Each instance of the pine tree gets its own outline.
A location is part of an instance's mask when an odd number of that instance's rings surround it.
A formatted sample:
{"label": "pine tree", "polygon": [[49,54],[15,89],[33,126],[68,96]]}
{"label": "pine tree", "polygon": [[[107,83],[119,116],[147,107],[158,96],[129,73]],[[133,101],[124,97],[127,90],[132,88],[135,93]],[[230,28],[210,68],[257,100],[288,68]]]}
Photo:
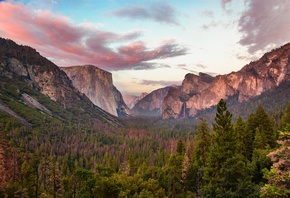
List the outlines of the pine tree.
{"label": "pine tree", "polygon": [[[248,119],[246,123],[246,127],[247,145],[247,153],[247,159],[251,161],[252,159],[254,148],[266,149],[267,145],[269,145],[271,149],[272,148],[276,146],[276,140],[277,136],[275,130],[274,132],[273,124],[270,118],[266,112],[262,107],[263,106],[259,106],[256,111],[255,114],[251,114]],[[255,143],[263,144],[261,143],[263,142],[253,142],[255,141],[255,137],[259,139],[261,140],[259,141],[266,141],[263,147],[255,145]],[[256,134],[257,131],[260,134]]]}
{"label": "pine tree", "polygon": [[256,128],[255,139],[254,137],[253,148],[256,149],[265,149],[267,145],[267,138],[264,132],[260,130],[263,130],[259,128]]}
{"label": "pine tree", "polygon": [[281,128],[283,131],[285,127],[290,124],[290,102],[289,102],[283,114],[281,122]]}
{"label": "pine tree", "polygon": [[262,134],[263,132],[267,140],[267,144],[272,148],[276,146],[277,135],[273,127],[273,123],[270,118],[266,112],[263,108],[262,106],[259,106],[256,111],[256,119],[258,126],[257,126]]}
{"label": "pine tree", "polygon": [[[246,168],[246,164],[244,162],[244,158],[240,155],[238,153],[236,149],[236,141],[232,123],[231,122],[232,115],[227,109],[225,100],[220,100],[217,107],[217,111],[213,128],[215,135],[213,144],[210,149],[206,167],[205,168],[205,174],[204,179],[206,184],[203,189],[203,196],[208,197],[246,197],[250,195],[256,193],[251,183],[250,178],[247,174]],[[242,189],[245,187],[249,188],[246,193]]]}
{"label": "pine tree", "polygon": [[176,150],[177,154],[182,155],[185,153],[185,144],[183,140],[182,139],[178,139],[180,140],[178,141]]}
{"label": "pine tree", "polygon": [[182,168],[183,156],[177,155],[172,155],[169,160],[168,166],[166,168],[166,172],[165,172],[168,178],[168,189],[170,197],[177,197],[175,196],[182,192],[182,190],[183,186],[181,182],[182,180]]}
{"label": "pine tree", "polygon": [[200,196],[200,192],[202,185],[202,180],[204,169],[206,165],[206,161],[211,143],[211,138],[210,131],[208,125],[205,120],[201,118],[201,122],[199,124],[197,129],[197,133],[195,137],[193,153],[193,157],[192,161],[189,166],[188,169],[185,179],[185,189],[193,193],[198,197]]}
{"label": "pine tree", "polygon": [[245,154],[247,159],[250,161],[252,160],[253,148],[253,143],[255,136],[256,129],[258,125],[256,119],[256,115],[252,113],[253,114],[250,114],[247,121],[246,122],[245,130],[247,143],[246,146],[246,150]]}
{"label": "pine tree", "polygon": [[237,152],[245,157],[247,157],[247,147],[248,141],[246,132],[245,128],[245,124],[241,117],[239,116],[234,126],[235,137],[236,137],[237,142],[236,146],[237,148]]}
{"label": "pine tree", "polygon": [[211,144],[211,138],[210,131],[208,125],[203,118],[201,121],[198,126],[197,131],[197,133],[195,139],[194,159],[195,163],[200,167],[205,167],[206,165],[206,161],[209,150],[209,148]]}

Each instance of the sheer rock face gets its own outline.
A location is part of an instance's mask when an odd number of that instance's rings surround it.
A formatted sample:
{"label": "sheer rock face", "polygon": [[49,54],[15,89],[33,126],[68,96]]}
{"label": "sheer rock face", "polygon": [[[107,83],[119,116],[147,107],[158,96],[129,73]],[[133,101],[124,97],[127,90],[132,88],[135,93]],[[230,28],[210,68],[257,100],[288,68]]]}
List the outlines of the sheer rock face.
{"label": "sheer rock face", "polygon": [[113,115],[119,116],[123,116],[126,114],[130,114],[130,111],[124,102],[122,95],[113,84],[112,75],[111,73],[103,70],[95,66],[91,65],[84,65],[82,66],[62,67],[61,70],[63,70],[71,80],[73,84],[80,92],[84,94],[96,105]]}
{"label": "sheer rock face", "polygon": [[290,44],[286,44],[280,48],[267,53],[260,59],[245,66],[239,71],[224,75],[219,75],[215,77],[211,77],[205,74],[193,75],[195,74],[187,74],[180,88],[171,88],[164,100],[162,108],[162,118],[166,119],[169,118],[179,118],[185,116],[193,116],[200,110],[216,105],[221,98],[226,99],[234,94],[238,94],[239,102],[246,101],[251,98],[259,95],[265,91],[272,89],[277,86],[283,81],[290,81]]}
{"label": "sheer rock face", "polygon": [[161,114],[161,106],[162,108],[164,98],[167,94],[170,87],[166,87],[164,88],[158,89],[148,94],[137,102],[135,106],[132,108],[132,112],[134,115],[143,116],[160,116]]}
{"label": "sheer rock face", "polygon": [[[36,50],[28,46],[18,45],[12,40],[0,38],[0,78],[3,76],[20,82],[24,82],[36,90],[47,96],[52,100],[60,104],[65,108],[75,108],[84,111],[88,111],[88,114],[97,120],[108,123],[115,126],[121,126],[122,124],[116,117],[95,106],[94,105],[89,98],[74,87],[72,82],[65,72],[61,70],[58,66],[39,54]],[[25,102],[25,97],[21,99]],[[22,93],[23,90],[18,90]]]}

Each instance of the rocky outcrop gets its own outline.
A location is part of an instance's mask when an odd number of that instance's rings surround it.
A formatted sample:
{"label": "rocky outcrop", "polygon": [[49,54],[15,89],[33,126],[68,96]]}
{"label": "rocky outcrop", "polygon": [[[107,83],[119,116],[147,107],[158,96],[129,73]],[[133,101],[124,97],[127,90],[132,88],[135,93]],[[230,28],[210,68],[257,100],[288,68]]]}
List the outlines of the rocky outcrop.
{"label": "rocky outcrop", "polygon": [[126,105],[123,99],[122,95],[113,84],[112,75],[111,73],[92,65],[85,65],[81,66],[63,67],[60,69],[63,70],[71,80],[73,84],[80,92],[84,94],[96,105],[113,115],[122,117],[130,114],[130,110]]}
{"label": "rocky outcrop", "polygon": [[[36,50],[28,46],[19,45],[12,41],[12,40],[0,38],[0,75],[9,79],[13,79],[22,83],[24,82],[34,89],[49,97],[52,100],[62,105],[63,109],[73,109],[78,111],[87,112],[87,114],[94,119],[117,126],[122,125],[116,117],[108,113],[97,107],[91,102],[89,98],[80,92],[73,85],[71,81],[64,71],[60,70],[58,66],[39,54]],[[28,105],[35,107],[46,113],[51,114],[49,110],[44,107],[45,104],[35,104],[36,101],[24,94],[21,99]],[[23,94],[23,89],[18,91]]]}
{"label": "rocky outcrop", "polygon": [[161,114],[161,109],[163,102],[164,97],[166,96],[170,87],[166,87],[164,88],[158,89],[150,93],[136,103],[136,105],[132,108],[132,112],[134,115],[141,116],[160,116]]}
{"label": "rocky outcrop", "polygon": [[132,95],[130,94],[126,94],[123,96],[124,100],[124,101],[128,107],[128,108],[132,109],[136,104],[136,103],[142,99],[147,95],[149,94],[145,92],[144,92],[139,96]]}
{"label": "rocky outcrop", "polygon": [[17,120],[24,125],[30,128],[31,127],[33,126],[22,117],[16,113],[8,107],[6,105],[2,104],[1,105],[2,101],[0,99],[0,111],[2,111],[8,114],[13,117],[13,118]]}
{"label": "rocky outcrop", "polygon": [[21,96],[22,101],[29,106],[33,108],[35,108],[50,115],[52,115],[52,112],[49,110],[43,105],[36,100],[36,99],[29,95],[25,93],[24,92]]}
{"label": "rocky outcrop", "polygon": [[280,48],[267,53],[258,60],[245,66],[239,71],[224,75],[219,75],[213,78],[205,74],[199,74],[199,76],[192,74],[187,74],[180,88],[172,88],[164,99],[162,110],[162,118],[166,119],[169,118],[176,118],[193,116],[200,110],[205,109],[217,104],[221,98],[226,99],[230,96],[237,95],[239,102],[242,102],[259,95],[264,92],[278,86],[283,81],[290,81],[290,44],[286,44]]}
{"label": "rocky outcrop", "polygon": [[21,80],[25,82],[49,97],[49,98],[62,104],[66,108],[72,107],[75,100],[81,100],[89,102],[88,98],[87,98],[80,94],[76,88],[74,88],[70,80],[64,72],[60,70],[57,66],[42,56],[35,50],[27,46],[18,45],[12,41],[4,39],[0,39],[0,46],[3,51],[0,55],[0,75],[8,77],[8,78]]}

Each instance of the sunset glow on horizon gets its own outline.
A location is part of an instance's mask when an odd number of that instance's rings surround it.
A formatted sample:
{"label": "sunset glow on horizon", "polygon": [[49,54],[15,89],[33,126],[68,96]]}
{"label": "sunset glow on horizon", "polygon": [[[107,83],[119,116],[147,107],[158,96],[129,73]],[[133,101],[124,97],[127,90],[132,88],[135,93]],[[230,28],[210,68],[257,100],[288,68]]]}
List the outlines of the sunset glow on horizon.
{"label": "sunset glow on horizon", "polygon": [[180,85],[186,73],[204,72],[212,75],[229,73],[241,69],[245,64],[257,59],[263,54],[290,41],[290,1],[280,0],[270,0],[266,1],[254,0],[196,0],[192,1],[182,0],[139,0],[135,1],[125,0],[83,0],[79,1],[59,0],[1,0],[0,5],[0,37],[11,39],[20,44],[31,46],[58,66],[67,66],[91,64],[112,73],[115,86],[124,94],[128,93],[138,95],[143,92],[150,92],[156,89],[170,85]]}

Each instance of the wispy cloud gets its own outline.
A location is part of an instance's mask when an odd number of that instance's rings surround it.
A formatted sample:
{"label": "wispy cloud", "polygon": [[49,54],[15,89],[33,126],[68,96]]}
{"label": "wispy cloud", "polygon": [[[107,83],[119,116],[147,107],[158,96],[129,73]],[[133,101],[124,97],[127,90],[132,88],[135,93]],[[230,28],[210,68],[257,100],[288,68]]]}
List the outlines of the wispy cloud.
{"label": "wispy cloud", "polygon": [[[254,0],[245,0],[246,6],[246,10],[242,14],[238,21],[239,29],[240,33],[243,35],[239,42],[242,45],[247,47],[250,54],[254,53],[260,50],[264,51],[270,46],[278,46],[290,41],[290,8],[290,1],[286,0],[273,0],[265,2]],[[223,1],[227,2],[226,0]]]}
{"label": "wispy cloud", "polygon": [[198,63],[195,65],[199,68],[200,68],[204,69],[208,67],[207,66],[203,64],[199,63]]}
{"label": "wispy cloud", "polygon": [[206,24],[204,24],[200,27],[204,30],[207,30],[213,27],[215,27],[219,24],[215,21],[212,21]]}
{"label": "wispy cloud", "polygon": [[232,0],[221,0],[221,5],[223,9],[224,10],[229,13],[232,11],[229,9],[227,9],[227,5],[230,4],[231,4]]}
{"label": "wispy cloud", "polygon": [[177,65],[179,69],[181,69],[189,72],[194,74],[198,74],[199,72],[199,71],[192,69],[192,67],[205,69],[206,67],[205,65],[199,63],[197,64],[193,65],[195,66],[191,66],[191,67],[186,64],[179,64]]}
{"label": "wispy cloud", "polygon": [[112,14],[119,17],[124,17],[132,19],[145,19],[152,20],[158,22],[176,25],[180,25],[177,20],[177,12],[175,8],[171,5],[167,3],[155,3],[157,4],[152,4],[148,6],[132,6],[127,8],[123,8],[112,11]]}
{"label": "wispy cloud", "polygon": [[[187,54],[187,49],[173,40],[161,42],[155,49],[149,49],[144,42],[137,41],[144,32],[140,30],[137,30],[124,33],[117,33],[105,31],[95,28],[90,25],[86,24],[75,25],[66,17],[55,15],[48,11],[35,11],[28,9],[25,5],[11,1],[7,2],[0,2],[0,36],[12,39],[19,43],[29,45],[37,49],[41,54],[54,60],[56,64],[64,66],[70,65],[87,64],[93,64],[108,70],[113,70],[136,69],[137,65],[145,65],[146,61],[151,61],[157,59],[163,59]],[[153,69],[154,67],[146,67]]]}
{"label": "wispy cloud", "polygon": [[140,62],[142,63],[138,63],[130,66],[131,69],[134,70],[148,70],[160,68],[171,68],[169,65],[165,64],[155,63],[147,62]]}
{"label": "wispy cloud", "polygon": [[213,18],[214,16],[214,11],[212,10],[204,10],[202,11],[201,11],[200,15],[204,17],[206,17]]}
{"label": "wispy cloud", "polygon": [[148,80],[142,80],[138,83],[143,85],[158,86],[162,86],[166,87],[164,86],[180,85],[181,83],[181,81],[166,81],[160,80],[162,81]]}

